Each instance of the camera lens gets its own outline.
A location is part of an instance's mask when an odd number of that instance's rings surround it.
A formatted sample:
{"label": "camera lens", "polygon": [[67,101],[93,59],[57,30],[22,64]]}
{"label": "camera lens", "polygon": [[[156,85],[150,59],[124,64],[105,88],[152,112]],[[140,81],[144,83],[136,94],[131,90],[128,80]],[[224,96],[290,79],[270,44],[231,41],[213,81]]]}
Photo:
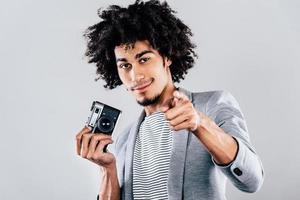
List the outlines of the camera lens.
{"label": "camera lens", "polygon": [[98,121],[98,127],[100,131],[104,132],[108,133],[106,132],[111,132],[113,130],[114,126],[113,120],[106,116],[101,117]]}

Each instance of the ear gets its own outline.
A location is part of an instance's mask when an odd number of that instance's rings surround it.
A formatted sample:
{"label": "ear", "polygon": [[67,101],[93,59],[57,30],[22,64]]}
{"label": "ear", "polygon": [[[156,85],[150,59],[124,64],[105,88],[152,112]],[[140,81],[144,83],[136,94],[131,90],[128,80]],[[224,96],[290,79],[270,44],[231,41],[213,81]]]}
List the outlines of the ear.
{"label": "ear", "polygon": [[171,59],[170,59],[167,57],[164,58],[165,66],[169,67],[172,63]]}

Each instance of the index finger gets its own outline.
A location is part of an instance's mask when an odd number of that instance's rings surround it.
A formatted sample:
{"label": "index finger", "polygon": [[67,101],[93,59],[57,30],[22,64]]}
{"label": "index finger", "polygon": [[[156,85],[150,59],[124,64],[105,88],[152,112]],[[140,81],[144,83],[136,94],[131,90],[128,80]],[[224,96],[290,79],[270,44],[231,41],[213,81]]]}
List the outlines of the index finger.
{"label": "index finger", "polygon": [[185,94],[181,92],[176,90],[176,91],[173,92],[173,96],[179,100],[183,100],[186,101],[190,99],[185,95]]}
{"label": "index finger", "polygon": [[83,135],[91,132],[91,129],[89,127],[85,126],[76,136],[76,140],[77,146],[76,144],[77,150],[77,154],[80,155],[81,148],[82,138]]}

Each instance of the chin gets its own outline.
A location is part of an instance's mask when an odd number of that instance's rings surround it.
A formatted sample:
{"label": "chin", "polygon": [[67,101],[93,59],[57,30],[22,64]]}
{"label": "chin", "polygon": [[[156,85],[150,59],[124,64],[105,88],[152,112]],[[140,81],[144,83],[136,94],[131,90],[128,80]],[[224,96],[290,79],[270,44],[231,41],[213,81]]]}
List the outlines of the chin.
{"label": "chin", "polygon": [[147,106],[151,105],[156,104],[159,102],[161,94],[156,94],[158,95],[154,95],[151,97],[145,97],[138,99],[137,97],[137,103],[143,106]]}

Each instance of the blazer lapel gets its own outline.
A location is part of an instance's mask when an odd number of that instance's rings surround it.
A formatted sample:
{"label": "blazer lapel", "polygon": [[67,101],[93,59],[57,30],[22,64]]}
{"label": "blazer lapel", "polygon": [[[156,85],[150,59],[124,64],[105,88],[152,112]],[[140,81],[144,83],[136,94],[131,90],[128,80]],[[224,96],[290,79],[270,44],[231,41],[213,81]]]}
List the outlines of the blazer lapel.
{"label": "blazer lapel", "polygon": [[130,133],[128,137],[128,142],[126,150],[125,167],[125,186],[124,184],[125,199],[131,200],[132,198],[133,200],[133,187],[132,189],[133,183],[133,157],[134,149],[136,138],[136,136],[139,130],[140,125],[143,120],[145,116],[145,111],[143,110],[139,118],[136,122],[132,127],[130,131]]}
{"label": "blazer lapel", "polygon": [[[179,131],[175,131],[173,134],[173,144],[170,162],[169,172],[168,183],[168,191],[169,199],[172,200],[179,200],[183,199],[183,190],[184,178],[185,162],[187,146],[189,135],[190,133],[185,129]],[[192,102],[192,98],[191,93],[181,88],[178,89],[190,98]]]}

